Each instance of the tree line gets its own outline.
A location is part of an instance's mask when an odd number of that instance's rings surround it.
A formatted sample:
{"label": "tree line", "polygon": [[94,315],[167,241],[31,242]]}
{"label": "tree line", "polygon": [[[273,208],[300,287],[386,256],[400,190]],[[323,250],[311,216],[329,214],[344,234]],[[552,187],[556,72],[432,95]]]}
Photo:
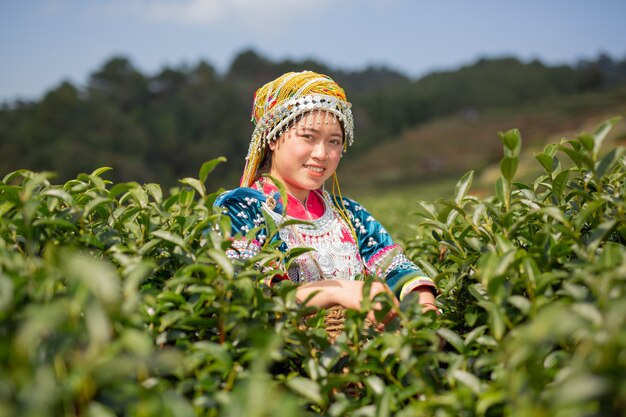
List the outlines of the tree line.
{"label": "tree line", "polygon": [[5,103],[0,107],[0,162],[3,174],[18,169],[55,171],[62,181],[101,166],[114,167],[110,178],[115,181],[155,182],[173,187],[179,179],[193,174],[203,162],[218,156],[226,156],[229,162],[221,166],[212,177],[210,186],[236,186],[253,127],[249,122],[253,95],[257,87],[287,71],[309,69],[328,74],[344,87],[353,106],[356,125],[354,152],[358,153],[395,136],[407,129],[436,118],[468,110],[479,111],[494,108],[512,108],[549,97],[565,97],[587,92],[607,90],[626,83],[626,60],[616,60],[602,53],[596,60],[581,61],[572,65],[548,66],[536,60],[526,63],[512,57],[483,59],[453,71],[437,72],[415,80],[399,72],[383,67],[371,67],[358,71],[337,70],[311,60],[273,62],[250,49],[237,54],[227,72],[221,74],[208,62],[164,68],[152,75],[140,72],[128,57],[114,56],[89,76],[85,86],[78,86],[66,81],[47,92],[40,100]]}

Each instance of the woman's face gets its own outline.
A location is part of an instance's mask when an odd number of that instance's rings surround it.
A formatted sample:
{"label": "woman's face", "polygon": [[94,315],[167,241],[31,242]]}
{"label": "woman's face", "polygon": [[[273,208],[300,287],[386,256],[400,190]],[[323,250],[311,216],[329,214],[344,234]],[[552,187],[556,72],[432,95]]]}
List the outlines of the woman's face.
{"label": "woman's face", "polygon": [[343,131],[339,122],[335,120],[332,114],[314,111],[303,116],[293,127],[282,134],[273,142],[269,146],[273,154],[270,175],[282,181],[289,193],[301,201],[305,200],[311,190],[319,189],[324,183],[336,170],[342,155],[343,147]]}

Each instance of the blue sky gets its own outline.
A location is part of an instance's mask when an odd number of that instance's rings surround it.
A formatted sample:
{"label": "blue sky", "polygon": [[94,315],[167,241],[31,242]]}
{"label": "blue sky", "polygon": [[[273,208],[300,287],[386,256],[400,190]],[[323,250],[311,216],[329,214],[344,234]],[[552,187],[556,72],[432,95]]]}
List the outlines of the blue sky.
{"label": "blue sky", "polygon": [[0,102],[17,98],[36,99],[66,79],[79,86],[85,84],[89,75],[113,55],[122,54],[128,57],[138,69],[147,74],[157,73],[164,65],[196,64],[201,58],[224,72],[236,54],[250,47],[272,59],[290,59],[313,58],[334,68],[356,70],[371,65],[384,65],[416,78],[434,70],[452,69],[473,62],[480,57],[515,56],[525,61],[537,58],[548,64],[573,63],[580,59],[595,59],[601,51],[617,59],[626,59],[626,0],[527,0],[523,1],[489,0],[209,0],[5,0],[0,6]]}

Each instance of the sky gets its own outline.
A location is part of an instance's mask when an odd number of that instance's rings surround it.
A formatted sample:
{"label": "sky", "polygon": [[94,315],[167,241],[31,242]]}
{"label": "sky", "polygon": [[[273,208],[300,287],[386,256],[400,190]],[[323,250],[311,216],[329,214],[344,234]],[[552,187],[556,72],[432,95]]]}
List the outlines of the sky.
{"label": "sky", "polygon": [[582,59],[596,59],[601,52],[620,60],[626,57],[626,0],[430,0],[65,0],[3,0],[0,5],[0,102],[37,99],[66,80],[80,87],[87,83],[89,76],[113,56],[127,56],[135,67],[147,75],[156,74],[166,66],[196,65],[202,59],[224,73],[236,55],[246,49],[252,49],[271,60],[312,58],[334,69],[360,70],[370,66],[386,66],[416,79],[432,71],[452,70],[485,57],[514,56],[526,62],[537,58],[548,65],[573,64]]}

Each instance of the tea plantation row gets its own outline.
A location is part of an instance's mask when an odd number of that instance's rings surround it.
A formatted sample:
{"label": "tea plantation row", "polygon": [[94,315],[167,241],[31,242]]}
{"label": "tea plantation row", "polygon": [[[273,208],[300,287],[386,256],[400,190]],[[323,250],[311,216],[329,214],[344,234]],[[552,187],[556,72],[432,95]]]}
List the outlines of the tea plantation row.
{"label": "tea plantation row", "polygon": [[434,278],[438,284],[441,315],[423,314],[413,299],[404,300],[397,319],[380,335],[363,325],[368,306],[348,313],[344,334],[332,345],[323,328],[323,314],[295,304],[294,286],[287,282],[269,289],[258,282],[273,271],[257,266],[288,261],[299,252],[283,254],[268,245],[255,259],[235,264],[224,254],[229,245],[228,221],[211,207],[218,192],[206,192],[204,181],[221,159],[204,163],[197,178],[181,179],[181,187],[165,193],[158,184],[111,183],[102,177],[107,167],[54,186],[51,173],[21,170],[6,175],[0,184],[0,416],[312,416],[618,416],[626,413],[626,160],[622,149],[601,146],[614,121],[607,121],[594,132],[548,146],[535,157],[546,172],[530,184],[514,183],[521,147],[520,134],[514,130],[499,135],[505,148],[494,196],[482,199],[471,195],[472,172],[461,178],[451,199],[437,202],[420,201],[416,236],[405,243],[407,254]]}

